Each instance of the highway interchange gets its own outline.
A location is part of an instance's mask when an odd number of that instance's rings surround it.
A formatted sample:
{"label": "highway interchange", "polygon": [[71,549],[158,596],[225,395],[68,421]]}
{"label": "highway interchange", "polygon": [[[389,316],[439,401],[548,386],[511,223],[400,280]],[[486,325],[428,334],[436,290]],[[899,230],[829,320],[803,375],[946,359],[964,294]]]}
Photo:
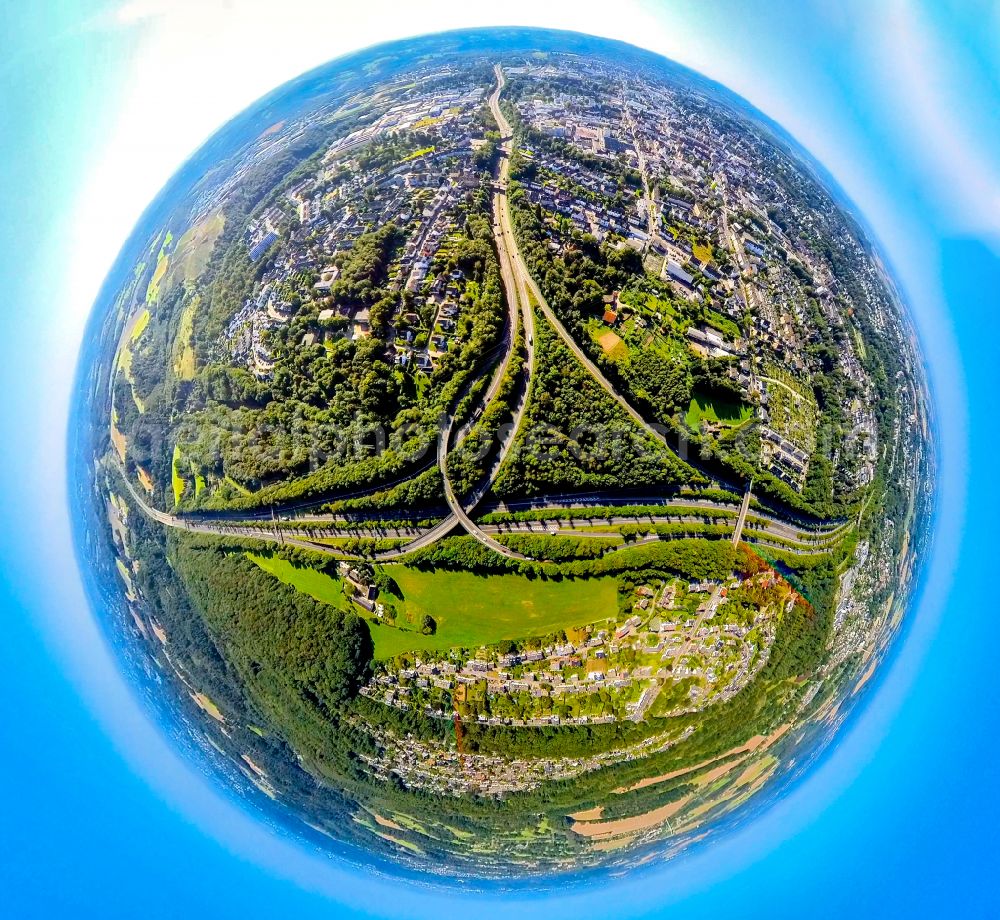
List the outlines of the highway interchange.
{"label": "highway interchange", "polygon": [[[750,487],[746,487],[741,507],[702,498],[627,497],[601,494],[590,496],[556,496],[514,503],[495,503],[490,510],[509,513],[516,510],[551,511],[619,504],[662,506],[662,513],[635,515],[596,511],[592,520],[518,521],[481,525],[470,517],[490,490],[522,427],[535,369],[535,306],[573,355],[640,428],[663,445],[670,447],[662,431],[648,423],[609,381],[561,323],[528,270],[517,245],[508,197],[509,174],[515,134],[499,103],[506,81],[499,64],[494,67],[497,81],[488,102],[500,134],[492,200],[494,236],[508,311],[502,359],[497,362],[490,382],[471,417],[456,431],[458,420],[453,412],[444,418],[435,459],[442,474],[448,513],[431,526],[419,527],[393,522],[370,526],[342,515],[313,515],[274,509],[270,521],[253,515],[174,514],[156,509],[144,498],[122,470],[122,478],[135,504],[149,517],[166,526],[195,532],[244,537],[296,546],[344,558],[378,562],[395,562],[429,546],[461,527],[494,552],[513,560],[530,559],[498,540],[497,535],[527,533],[598,538],[621,536],[614,528],[627,524],[648,525],[684,523],[694,517],[734,517],[733,546],[740,542],[749,517],[752,521],[747,539],[797,554],[823,552],[843,533],[844,523],[806,526],[764,511],[750,509]],[[524,354],[516,402],[511,408],[512,423],[506,426],[499,449],[483,481],[467,497],[458,498],[448,472],[448,453],[462,444],[495,398],[518,356],[519,332]],[[347,537],[403,540],[403,544],[363,555],[320,541]],[[733,491],[733,483],[718,483]]]}

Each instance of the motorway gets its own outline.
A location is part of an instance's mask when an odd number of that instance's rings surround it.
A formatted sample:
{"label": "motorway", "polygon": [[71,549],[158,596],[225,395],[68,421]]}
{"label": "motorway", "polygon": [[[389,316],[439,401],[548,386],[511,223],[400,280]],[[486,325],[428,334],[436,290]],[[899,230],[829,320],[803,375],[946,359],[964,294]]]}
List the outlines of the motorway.
{"label": "motorway", "polygon": [[[738,517],[740,506],[694,496],[625,496],[615,493],[596,492],[547,495],[513,501],[491,501],[477,504],[480,512],[508,516],[523,512],[551,512],[552,516],[545,519],[519,521],[512,519],[497,525],[480,525],[484,532],[493,533],[506,527],[539,533],[552,526],[563,528],[590,527],[596,521],[611,525],[672,523],[697,518]],[[290,524],[293,528],[326,536],[367,536],[412,537],[429,528],[412,524],[414,516],[433,521],[444,516],[431,507],[405,517],[380,515],[368,512],[353,514],[309,514],[289,516],[279,512],[272,519],[272,526]],[[852,521],[818,527],[804,527],[748,507],[746,527],[804,546],[820,548],[838,541],[853,525]],[[242,519],[234,517],[225,521],[215,518],[204,518],[203,522],[235,526],[260,525],[260,519],[251,517]],[[614,513],[614,507],[650,506],[641,513],[629,512]],[[572,514],[580,510],[587,511],[586,515]]]}
{"label": "motorway", "polygon": [[[499,64],[494,68],[497,81],[488,104],[500,130],[499,159],[496,170],[492,202],[494,233],[508,313],[503,356],[477,408],[454,439],[459,446],[496,396],[515,356],[519,325],[522,331],[525,350],[524,378],[508,429],[488,473],[472,494],[459,501],[448,475],[448,456],[456,422],[453,412],[446,417],[438,442],[437,463],[441,470],[449,514],[430,528],[385,527],[363,533],[340,515],[301,516],[301,523],[317,525],[297,532],[277,526],[290,518],[285,508],[280,518],[273,511],[271,522],[255,520],[250,512],[243,521],[207,514],[200,517],[176,515],[153,508],[140,494],[123,469],[119,472],[134,502],[146,515],[164,525],[194,532],[250,537],[297,546],[346,558],[379,562],[394,562],[440,540],[459,525],[490,549],[510,559],[529,559],[495,539],[493,533],[537,531],[554,527],[552,523],[523,522],[483,527],[469,516],[492,487],[522,425],[535,368],[534,315],[531,298],[570,351],[641,429],[670,449],[664,434],[649,424],[614,387],[563,326],[529,272],[516,242],[508,197],[510,162],[513,146],[513,131],[498,102],[506,81]],[[841,528],[808,530],[786,520],[754,511],[755,531],[818,548],[823,540],[835,538]],[[404,546],[367,555],[349,553],[339,548],[311,540],[307,538],[350,536],[396,537],[409,540]],[[711,510],[732,510],[730,506],[705,499],[678,499],[592,496],[607,503],[652,504]],[[507,511],[517,507],[539,510],[578,507],[592,497],[579,495],[560,502],[543,499],[514,503],[496,503],[492,510]],[[609,526],[632,523],[674,523],[684,517],[667,515],[615,516]],[[734,546],[740,540],[749,509],[750,489],[746,489],[733,536]],[[574,532],[573,522],[560,522],[555,532]],[[809,550],[787,548],[791,553]]]}
{"label": "motorway", "polygon": [[[595,516],[600,516],[602,507],[646,505],[668,507],[672,506],[687,507],[724,512],[739,507],[724,502],[693,496],[638,495],[601,492],[585,493],[545,494],[534,498],[489,502],[483,510],[507,513],[522,511],[561,509],[595,509]],[[852,519],[843,519],[817,523],[802,523],[790,518],[783,518],[756,508],[748,512],[748,518],[774,523],[786,528],[792,538],[801,537],[821,540],[841,536],[844,529],[853,525]]]}
{"label": "motorway", "polygon": [[232,522],[175,515],[155,509],[139,493],[124,470],[119,467],[121,478],[133,501],[142,512],[152,519],[166,526],[191,532],[244,537],[299,547],[359,561],[389,562],[398,560],[436,542],[453,530],[457,522],[455,516],[448,516],[434,526],[421,532],[404,546],[367,555],[346,552],[342,549],[313,541],[279,527],[276,519],[270,527],[260,521],[246,522]]}
{"label": "motorway", "polygon": [[[528,269],[514,239],[513,227],[505,194],[501,218],[506,246],[512,258],[514,271],[518,284],[527,290],[537,303],[540,310],[565,345],[601,386],[642,430],[672,451],[665,434],[647,422],[644,418],[616,389],[575,340],[548,304],[539,286]],[[494,114],[503,117],[498,106]],[[505,120],[501,124],[501,129],[508,126]],[[724,486],[732,487],[731,483],[719,483]],[[495,103],[491,97],[491,106]]]}
{"label": "motorway", "polygon": [[[316,516],[297,520],[301,527],[295,529],[279,526],[290,522],[286,519],[276,519],[270,523],[259,521],[224,521],[171,514],[151,507],[119,467],[124,484],[133,501],[144,514],[164,525],[190,532],[254,539],[297,547],[355,561],[382,562],[400,561],[417,551],[433,544],[450,533],[461,519],[451,513],[429,528],[386,524],[372,528],[363,527],[337,516]],[[733,509],[707,500],[675,499],[663,503],[667,513],[672,503],[678,506],[678,513],[607,516],[595,507],[594,519],[547,521],[515,521],[483,525],[472,522],[478,540],[508,558],[527,559],[495,538],[507,534],[527,534],[601,538],[621,536],[611,528],[632,524],[645,525],[682,523],[701,513]],[[802,531],[785,522],[761,519],[747,540],[797,555],[807,555],[828,549],[841,533],[843,526],[823,534]],[[402,539],[407,541],[404,545],[370,554],[353,553],[319,541],[338,538]],[[565,510],[569,504],[536,504],[533,510]],[[608,530],[588,530],[592,521],[607,525]],[[646,536],[635,543],[655,542],[660,537]]]}
{"label": "motorway", "polygon": [[442,473],[446,500],[451,513],[437,524],[418,535],[403,547],[382,551],[366,557],[297,537],[278,527],[275,520],[270,528],[264,523],[243,523],[178,516],[154,508],[141,497],[124,470],[122,477],[134,501],[146,515],[164,525],[194,532],[236,535],[281,542],[352,558],[391,561],[431,545],[449,533],[459,524],[490,549],[508,558],[524,560],[529,558],[507,547],[482,530],[468,514],[489,490],[513,443],[523,421],[534,363],[534,324],[523,274],[518,276],[514,259],[517,255],[507,198],[513,132],[499,105],[499,98],[506,81],[498,64],[495,68],[497,83],[490,98],[490,106],[501,133],[500,155],[493,196],[494,230],[505,294],[509,312],[505,342],[505,357],[498,364],[478,409],[459,433],[457,441],[461,443],[499,391],[510,364],[515,356],[518,324],[523,323],[527,356],[525,371],[526,378],[513,414],[514,421],[485,480],[463,504],[455,494],[447,470],[447,457],[456,419],[453,412],[446,417],[438,442],[437,461]]}
{"label": "motorway", "polygon": [[[519,400],[513,411],[513,421],[483,482],[462,503],[455,494],[448,472],[448,451],[455,420],[453,414],[449,416],[438,443],[438,463],[441,470],[446,500],[452,515],[468,532],[493,551],[508,558],[525,560],[529,558],[497,541],[472,520],[469,513],[490,489],[513,444],[523,421],[534,368],[534,328],[524,279],[517,276],[512,256],[516,251],[507,198],[513,132],[499,105],[499,98],[506,81],[498,64],[494,66],[497,82],[488,102],[500,130],[499,160],[492,199],[494,233],[504,290],[509,312],[508,353],[494,379],[497,385],[490,388],[482,404],[483,411],[493,399],[515,353],[516,332],[520,321],[523,325],[527,359],[525,363],[525,380],[519,392]],[[459,437],[471,429],[471,420]]]}

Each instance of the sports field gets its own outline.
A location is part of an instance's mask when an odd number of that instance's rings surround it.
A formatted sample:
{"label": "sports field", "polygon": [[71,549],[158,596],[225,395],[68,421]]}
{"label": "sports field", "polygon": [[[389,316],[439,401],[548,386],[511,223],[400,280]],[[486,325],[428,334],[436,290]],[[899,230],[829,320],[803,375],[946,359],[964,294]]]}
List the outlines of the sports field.
{"label": "sports field", "polygon": [[597,336],[597,340],[605,354],[611,359],[617,361],[627,358],[629,354],[628,348],[621,339],[615,332],[609,330]]}

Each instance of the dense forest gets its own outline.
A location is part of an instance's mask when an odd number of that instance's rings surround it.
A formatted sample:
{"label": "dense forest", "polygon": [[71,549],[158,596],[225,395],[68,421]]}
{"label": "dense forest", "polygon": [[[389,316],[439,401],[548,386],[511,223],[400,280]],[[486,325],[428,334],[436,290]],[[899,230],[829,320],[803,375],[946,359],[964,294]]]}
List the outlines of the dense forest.
{"label": "dense forest", "polygon": [[498,495],[537,494],[550,490],[652,487],[667,492],[700,480],[698,474],[640,428],[575,358],[543,317],[536,319],[536,368],[530,390],[526,417],[508,459],[493,486]]}

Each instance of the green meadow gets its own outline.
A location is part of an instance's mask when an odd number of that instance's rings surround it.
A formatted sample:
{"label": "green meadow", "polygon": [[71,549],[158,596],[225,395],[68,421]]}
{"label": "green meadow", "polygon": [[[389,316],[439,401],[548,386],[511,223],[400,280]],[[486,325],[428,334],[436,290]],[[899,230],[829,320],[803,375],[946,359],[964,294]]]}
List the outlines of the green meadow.
{"label": "green meadow", "polygon": [[[612,617],[617,613],[617,583],[613,577],[590,579],[552,581],[512,574],[479,575],[469,572],[423,571],[400,564],[382,567],[398,584],[400,597],[387,596],[380,599],[398,608],[396,626],[369,619],[377,659],[390,658],[402,653],[423,650],[443,651],[453,647],[473,648],[506,640],[540,636]],[[343,580],[312,569],[297,567],[281,558],[248,555],[254,563],[283,582],[320,601],[342,609],[350,603],[343,592]],[[433,635],[423,635],[418,629],[425,615],[430,615],[438,625]]]}
{"label": "green meadow", "polygon": [[741,403],[709,398],[702,395],[695,394],[691,400],[686,416],[687,426],[697,430],[703,420],[713,423],[734,427],[741,425],[751,417],[752,413],[751,407]]}

